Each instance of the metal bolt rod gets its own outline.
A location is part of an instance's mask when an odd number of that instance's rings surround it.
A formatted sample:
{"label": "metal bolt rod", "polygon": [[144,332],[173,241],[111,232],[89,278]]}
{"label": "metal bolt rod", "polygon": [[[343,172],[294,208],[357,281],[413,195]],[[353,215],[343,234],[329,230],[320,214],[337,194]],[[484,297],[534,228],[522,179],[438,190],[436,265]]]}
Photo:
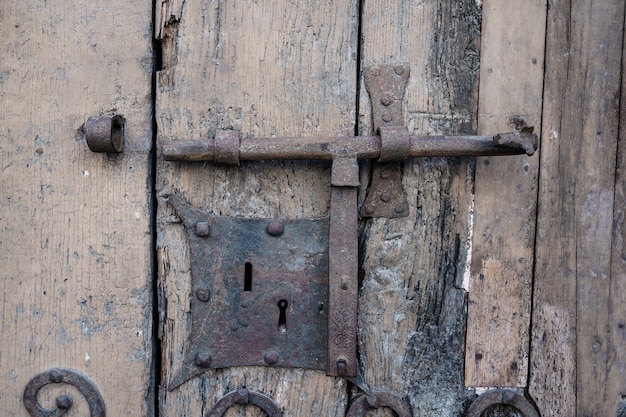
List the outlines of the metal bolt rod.
{"label": "metal bolt rod", "polygon": [[[381,136],[356,136],[352,137],[294,137],[272,138],[240,138],[239,160],[288,160],[307,159],[330,160],[337,158],[379,159],[381,152]],[[527,131],[498,134],[493,136],[410,136],[409,157],[458,156],[479,156],[528,154],[532,156],[538,145],[537,135]],[[211,161],[215,159],[214,141],[211,139],[206,141],[170,141],[163,144],[162,153],[165,160],[176,161]]]}

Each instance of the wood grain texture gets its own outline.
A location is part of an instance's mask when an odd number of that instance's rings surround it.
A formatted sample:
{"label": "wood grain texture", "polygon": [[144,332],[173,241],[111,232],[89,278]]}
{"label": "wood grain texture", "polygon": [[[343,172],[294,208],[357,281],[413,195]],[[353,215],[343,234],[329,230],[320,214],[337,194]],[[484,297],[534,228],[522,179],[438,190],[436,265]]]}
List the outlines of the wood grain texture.
{"label": "wood grain texture", "polygon": [[[626,144],[626,107],[621,103],[620,108],[619,137],[617,145],[618,149],[616,164],[612,251],[611,257],[611,279],[609,291],[608,314],[607,376],[605,397],[606,403],[605,414],[612,415],[611,407],[614,406],[617,416],[622,416],[626,411],[626,307],[626,295],[626,224],[624,223],[626,207],[626,188],[624,183],[626,176],[626,157],[624,148]],[[620,103],[626,95],[626,74],[623,70],[626,60],[626,43],[623,43],[622,58],[622,73]]]}
{"label": "wood grain texture", "polygon": [[624,374],[615,355],[616,343],[622,331],[613,314],[620,311],[611,301],[623,284],[619,258],[621,229],[619,187],[615,182],[618,133],[624,10],[623,2],[615,1],[599,3],[588,1],[566,2],[551,2],[548,21],[542,151],[542,171],[540,184],[530,392],[544,416],[570,415],[587,416],[615,415],[619,397],[618,392],[624,388]]}
{"label": "wood grain texture", "polygon": [[[37,374],[54,367],[73,368],[88,376],[100,389],[109,415],[151,415],[151,269],[150,260],[149,156],[152,138],[151,114],[152,20],[150,7],[139,7],[124,1],[44,2],[1,2],[0,7],[0,164],[0,358],[0,414],[4,416],[28,416],[22,402],[23,387]],[[88,150],[82,126],[89,116],[113,111],[126,117],[126,143],[124,153],[117,155],[94,154]],[[66,416],[88,415],[88,407],[79,393],[65,386],[45,389],[39,399],[51,408],[58,393],[71,392],[76,404]]]}
{"label": "wood grain texture", "polygon": [[[220,1],[186,2],[162,1],[157,28],[163,47],[163,69],[158,75],[157,106],[158,140],[181,139],[200,140],[214,135],[215,129],[238,129],[245,136],[353,135],[355,125],[357,14],[355,2],[257,1],[224,2]],[[240,167],[223,168],[207,163],[173,163],[159,160],[158,187],[162,192],[177,189],[195,206],[217,215],[280,218],[322,217],[327,215],[330,195],[330,163],[288,162],[243,163]],[[200,415],[228,391],[242,387],[262,392],[274,398],[285,411],[285,416],[324,415],[343,415],[347,404],[346,384],[342,379],[328,378],[324,372],[291,369],[243,367],[207,372],[169,393],[163,386],[160,399],[162,416]],[[189,329],[189,303],[190,281],[188,248],[182,227],[165,201],[161,200],[158,208],[160,283],[162,291],[163,381],[168,382],[180,365]],[[236,406],[226,415],[263,415],[257,408]]]}
{"label": "wood grain texture", "polygon": [[[462,287],[463,275],[468,256],[468,222],[472,196],[474,163],[472,158],[423,158],[408,160],[404,165],[403,181],[409,200],[409,216],[404,218],[368,220],[362,224],[360,237],[363,282],[359,300],[359,351],[364,380],[374,389],[388,390],[408,399],[415,416],[458,416],[465,412],[472,392],[463,387],[463,351],[465,330],[466,294]],[[378,63],[410,62],[411,72],[404,101],[405,122],[411,134],[472,134],[476,104],[481,12],[476,2],[424,1],[373,2],[365,1],[362,13],[362,67]],[[362,87],[359,111],[359,134],[372,134],[371,107],[366,91]],[[393,416],[387,408],[370,413],[377,416]],[[362,190],[367,183],[369,171],[362,168]]]}
{"label": "wood grain texture", "polygon": [[[539,156],[479,157],[476,165],[473,245],[468,313],[465,380],[467,386],[525,387],[527,379],[531,302]],[[523,119],[539,133],[541,120],[546,1],[487,1],[483,1],[483,14],[478,119],[478,129],[481,134],[512,131],[516,127],[512,120]]]}

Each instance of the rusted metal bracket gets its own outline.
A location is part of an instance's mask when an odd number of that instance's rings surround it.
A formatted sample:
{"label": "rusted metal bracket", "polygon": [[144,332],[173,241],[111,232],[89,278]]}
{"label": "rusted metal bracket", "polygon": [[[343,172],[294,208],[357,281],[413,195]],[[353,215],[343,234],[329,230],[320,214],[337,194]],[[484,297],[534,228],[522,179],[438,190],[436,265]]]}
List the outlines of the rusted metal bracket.
{"label": "rusted metal bracket", "polygon": [[[174,141],[163,144],[162,153],[165,160],[178,161],[211,161],[239,166],[240,161],[253,160],[319,159],[332,161],[330,217],[328,221],[328,238],[327,302],[325,309],[327,324],[322,330],[327,337],[321,343],[328,345],[324,355],[313,346],[289,349],[315,351],[318,359],[324,361],[327,375],[351,378],[357,375],[356,343],[358,300],[358,241],[357,237],[358,215],[357,188],[359,184],[358,159],[374,159],[379,162],[374,169],[371,188],[361,211],[361,217],[399,217],[408,215],[408,206],[402,184],[401,167],[389,165],[410,157],[439,156],[468,156],[532,154],[537,149],[538,139],[527,126],[518,131],[490,136],[410,136],[402,121],[402,103],[409,74],[409,64],[379,65],[366,68],[364,74],[367,88],[370,93],[377,136],[286,138],[247,138],[234,131],[217,131],[212,141]],[[205,345],[192,327],[191,346],[183,369],[170,384],[170,390],[203,370],[199,368],[230,366],[253,360],[257,364],[319,368],[320,364],[287,358],[283,351],[269,350],[274,342],[260,344],[265,350],[243,360],[217,359],[219,355],[200,350]],[[196,236],[213,236],[211,229],[216,221],[200,214],[183,214],[194,210],[175,200],[171,200],[185,223],[192,248],[192,265],[196,264],[194,250]],[[198,299],[212,297],[212,290],[193,287]],[[207,277],[206,272],[200,266],[192,267],[192,277]],[[275,270],[276,277],[290,272],[289,265],[285,263]],[[211,325],[203,322],[195,326],[199,333],[207,333]],[[229,350],[233,339],[225,339],[215,343],[222,343],[221,350]],[[230,307],[224,306],[228,312],[238,314],[231,306],[240,299],[231,299]],[[224,255],[216,248],[206,259]],[[306,256],[306,248],[293,248]],[[268,296],[276,296],[268,283]],[[312,324],[305,332],[314,332],[313,328],[320,324]],[[272,252],[267,247],[265,256],[269,259]],[[205,320],[194,316],[193,320]],[[285,279],[277,278],[279,284]],[[219,349],[214,345],[210,350]]]}
{"label": "rusted metal bracket", "polygon": [[207,417],[222,417],[230,407],[236,404],[241,405],[246,405],[250,404],[259,407],[266,413],[268,417],[280,417],[283,415],[279,405],[274,402],[269,396],[261,393],[244,389],[237,389],[226,394],[218,401],[207,415]]}
{"label": "rusted metal bracket", "polygon": [[71,408],[73,404],[73,398],[69,395],[62,395],[56,399],[56,409],[44,409],[39,403],[37,397],[40,390],[47,385],[52,384],[68,384],[74,386],[85,398],[89,406],[91,417],[106,417],[105,405],[104,401],[97,387],[87,377],[76,371],[70,369],[60,368],[54,368],[39,374],[29,381],[24,390],[23,399],[24,406],[31,416],[36,417],[58,417],[67,413]]}
{"label": "rusted metal bracket", "polygon": [[365,201],[360,213],[361,217],[381,217],[392,218],[408,216],[408,204],[405,191],[402,183],[402,161],[409,157],[410,145],[409,134],[403,120],[402,104],[410,72],[409,63],[391,65],[375,65],[365,68],[364,73],[365,86],[369,94],[372,107],[374,130],[380,134],[381,140],[381,154],[374,166],[370,184]]}
{"label": "rusted metal bracket", "polygon": [[490,407],[494,405],[506,405],[511,406],[518,410],[525,417],[540,417],[533,405],[521,394],[509,389],[495,389],[486,392],[476,398],[468,410],[467,417],[479,417]]}

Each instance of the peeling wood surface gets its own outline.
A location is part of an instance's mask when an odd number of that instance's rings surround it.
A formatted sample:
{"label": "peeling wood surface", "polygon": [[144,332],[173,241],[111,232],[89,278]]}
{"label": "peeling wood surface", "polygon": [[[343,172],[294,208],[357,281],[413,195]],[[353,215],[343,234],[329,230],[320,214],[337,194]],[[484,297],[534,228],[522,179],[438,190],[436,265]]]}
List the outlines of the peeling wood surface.
{"label": "peeling wood surface", "polygon": [[[151,317],[150,260],[149,154],[152,138],[151,118],[152,30],[151,9],[115,0],[107,2],[1,2],[0,7],[0,56],[0,266],[0,414],[4,416],[28,416],[22,402],[23,389],[32,377],[53,367],[68,367],[82,372],[96,384],[105,400],[108,415],[151,415]],[[113,110],[127,118],[125,153],[117,155],[94,154],[88,150],[82,126],[89,116]],[[44,389],[39,401],[51,408],[58,394],[65,392],[72,394],[75,404],[67,416],[89,415],[87,404],[78,392],[65,386]]]}
{"label": "peeling wood surface", "polygon": [[[250,136],[353,135],[355,126],[356,68],[358,22],[356,3],[351,1],[326,2],[314,5],[304,1],[241,1],[237,2],[206,1],[202,2],[163,2],[159,28],[163,45],[163,70],[159,72],[157,83],[158,143],[172,139],[201,139],[214,136],[215,129],[237,129]],[[183,229],[164,200],[160,199],[158,208],[160,283],[162,291],[163,349],[163,388],[160,394],[161,416],[202,415],[226,392],[243,387],[270,395],[285,411],[285,416],[324,415],[344,415],[348,398],[345,380],[326,377],[325,372],[297,369],[246,367],[209,371],[169,393],[164,387],[180,366],[189,328],[189,306],[190,280],[188,249]],[[212,164],[165,162],[159,157],[158,191],[179,190],[190,203],[213,214],[269,218],[327,217],[330,195],[330,163],[272,162],[243,163],[241,167],[223,168]],[[227,416],[264,414],[256,408],[237,406],[227,412]]]}
{"label": "peeling wood surface", "polygon": [[[534,254],[539,154],[531,156],[497,157],[480,157],[476,162],[474,222],[468,313],[465,382],[467,386],[490,387],[526,387],[528,368],[532,278]],[[483,13],[478,131],[482,134],[511,131],[516,128],[515,123],[523,120],[540,132],[541,122],[546,1],[497,1],[485,0],[483,4]]]}
{"label": "peeling wood surface", "polygon": [[623,210],[621,152],[617,168],[615,154],[619,150],[619,111],[624,18],[624,3],[617,1],[600,3],[589,1],[573,2],[552,1],[548,18],[542,150],[539,204],[530,391],[544,417],[557,415],[602,416],[616,415],[617,406],[624,393],[626,378],[623,355],[624,330],[619,327],[623,320],[623,296],[622,223],[621,214]]}

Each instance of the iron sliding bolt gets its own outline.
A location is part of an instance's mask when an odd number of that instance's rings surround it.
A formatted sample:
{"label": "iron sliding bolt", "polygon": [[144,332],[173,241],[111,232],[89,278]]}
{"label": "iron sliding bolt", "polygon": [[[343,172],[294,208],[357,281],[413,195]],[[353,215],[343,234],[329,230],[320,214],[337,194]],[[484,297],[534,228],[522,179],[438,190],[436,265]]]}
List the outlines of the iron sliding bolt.
{"label": "iron sliding bolt", "polygon": [[[384,135],[368,136],[343,137],[339,136],[317,137],[251,138],[240,138],[238,133],[234,134],[227,131],[217,131],[216,136],[222,138],[228,132],[231,146],[224,146],[224,139],[201,141],[173,141],[165,142],[162,148],[163,159],[171,161],[213,161],[237,165],[243,160],[290,160],[307,159],[332,160],[341,158],[350,159],[378,159],[388,151],[383,150]],[[492,136],[409,136],[408,157],[430,157],[511,155],[522,154],[533,155],[538,146],[538,139],[530,127],[518,131],[497,134]]]}

